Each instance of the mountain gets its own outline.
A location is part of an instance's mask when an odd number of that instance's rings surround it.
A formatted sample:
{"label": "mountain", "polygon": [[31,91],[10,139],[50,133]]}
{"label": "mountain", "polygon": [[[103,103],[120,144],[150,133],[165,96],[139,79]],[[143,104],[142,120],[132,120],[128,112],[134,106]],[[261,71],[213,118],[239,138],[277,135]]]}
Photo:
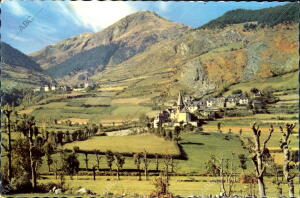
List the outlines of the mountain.
{"label": "mountain", "polygon": [[[270,25],[261,25],[261,18],[255,18],[243,17],[248,11],[235,10],[225,14],[221,19],[228,19],[225,26],[214,26],[214,28],[201,28],[191,29],[183,25],[170,22],[151,12],[140,12],[127,16],[104,30],[94,34],[85,34],[77,36],[47,47],[48,48],[31,55],[35,60],[42,64],[42,68],[49,68],[45,70],[64,83],[76,83],[87,75],[105,89],[119,90],[116,97],[132,97],[137,96],[158,97],[173,96],[177,95],[179,90],[183,90],[189,94],[196,96],[201,96],[215,91],[222,92],[232,85],[243,82],[251,81],[262,78],[271,78],[298,71],[298,47],[299,23],[292,20],[280,20],[283,14],[277,10],[285,10],[284,15],[293,16],[294,12],[294,4],[266,9],[271,17],[267,21]],[[258,10],[253,12],[262,13]],[[243,20],[238,21],[239,17]]]}
{"label": "mountain", "polygon": [[[96,74],[91,78],[99,82],[105,87],[121,87],[124,89],[117,95],[120,97],[128,97],[146,95],[151,95],[176,96],[179,90],[183,90],[188,93],[195,96],[202,96],[208,93],[216,91],[221,92],[231,85],[262,78],[270,78],[297,71],[299,56],[298,51],[299,43],[298,45],[299,25],[296,23],[281,23],[272,27],[266,26],[255,26],[252,28],[247,28],[248,23],[242,23],[240,24],[234,24],[221,28],[208,29],[206,28],[195,29],[172,41],[168,40],[162,41],[152,46],[144,52],[140,53],[118,65],[111,66],[107,66],[104,71]],[[251,24],[258,24],[254,20]]]}
{"label": "mountain", "polygon": [[51,75],[57,77],[62,77],[69,74],[72,75],[77,72],[89,70],[90,73],[100,71],[107,65],[113,65],[118,64],[132,57],[137,54],[142,52],[152,45],[160,41],[177,38],[191,29],[187,26],[169,21],[152,12],[146,11],[142,11],[130,15],[101,31],[94,34],[90,33],[82,34],[49,46],[37,52],[29,55],[44,69]]}
{"label": "mountain", "polygon": [[240,9],[229,11],[222,16],[217,18],[202,26],[201,28],[221,28],[227,25],[242,23],[255,21],[262,25],[266,25],[273,26],[285,22],[299,22],[299,10],[300,8],[298,3],[290,3],[285,5],[268,8],[257,10],[250,10]]}
{"label": "mountain", "polygon": [[127,93],[131,90],[143,90],[143,92],[156,92],[161,93],[166,92],[170,95],[176,95],[179,90],[185,90],[191,94],[199,96],[215,90],[221,90],[233,84],[250,80],[262,78],[273,77],[297,70],[298,68],[298,25],[280,26],[273,28],[262,28],[250,31],[244,32],[242,23],[218,31],[212,30],[197,30],[192,32],[173,42],[164,41],[159,43],[148,50],[114,67],[108,67],[102,72],[93,77],[95,80],[111,86],[117,86],[132,79],[138,79],[138,83],[133,82],[126,90]]}
{"label": "mountain", "polygon": [[39,65],[29,57],[18,50],[3,42],[2,41],[0,46],[1,48],[1,55],[2,63],[3,63],[14,66],[19,66],[28,69],[36,71],[41,72],[42,70]]}
{"label": "mountain", "polygon": [[1,64],[1,90],[7,90],[13,88],[25,88],[39,86],[45,84],[49,84],[55,81],[50,77],[42,73],[42,70],[38,64],[29,57],[18,50],[3,42],[1,42],[1,57],[2,61]]}

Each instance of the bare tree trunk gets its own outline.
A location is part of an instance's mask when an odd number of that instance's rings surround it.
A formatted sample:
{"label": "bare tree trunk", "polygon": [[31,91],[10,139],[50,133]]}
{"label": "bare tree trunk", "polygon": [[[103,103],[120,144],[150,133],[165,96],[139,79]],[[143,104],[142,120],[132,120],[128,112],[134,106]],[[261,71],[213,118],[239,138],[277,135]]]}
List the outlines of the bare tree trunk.
{"label": "bare tree trunk", "polygon": [[[29,140],[29,152],[30,162],[31,168],[32,186],[34,190],[36,187],[37,182],[36,180],[36,176],[35,163],[33,159],[33,142],[31,134],[30,133]],[[28,132],[31,133],[31,132],[32,131]]]}
{"label": "bare tree trunk", "polygon": [[141,176],[140,165],[138,165],[137,169],[138,167],[138,180],[141,181]]}
{"label": "bare tree trunk", "polygon": [[10,117],[10,113],[7,117],[8,123],[8,167],[9,165],[8,170],[8,175],[10,182],[12,178],[12,153],[11,138],[11,130]]}
{"label": "bare tree trunk", "polygon": [[117,179],[120,180],[119,171],[119,167],[117,167]]}
{"label": "bare tree trunk", "polygon": [[88,171],[88,153],[85,153],[85,161],[86,167],[86,171]]}
{"label": "bare tree trunk", "polygon": [[100,157],[98,152],[96,155],[97,165],[98,172],[100,169]]}
{"label": "bare tree trunk", "polygon": [[145,150],[144,155],[144,167],[145,179],[147,182],[148,178],[148,164],[147,153]]}
{"label": "bare tree trunk", "polygon": [[266,196],[265,187],[265,186],[264,182],[263,177],[260,177],[256,180],[258,181],[258,185],[259,193],[260,197]]}
{"label": "bare tree trunk", "polygon": [[13,176],[12,171],[12,154],[11,137],[11,121],[10,116],[12,112],[12,110],[10,109],[6,109],[4,110],[3,111],[7,119],[7,127],[8,131],[7,129],[8,135],[8,150],[7,148],[8,155],[7,153],[8,161],[8,177],[10,182]]}
{"label": "bare tree trunk", "polygon": [[296,175],[294,173],[293,176],[290,172],[290,164],[292,160],[291,159],[291,155],[290,151],[289,144],[290,143],[289,138],[292,133],[295,126],[295,124],[286,124],[286,133],[280,125],[280,129],[282,134],[281,143],[280,147],[282,148],[284,157],[283,169],[283,173],[286,181],[287,181],[289,192],[289,197],[294,197],[294,184],[293,179],[294,179]]}
{"label": "bare tree trunk", "polygon": [[155,155],[156,161],[156,171],[158,171],[159,166],[158,155],[157,154]]}
{"label": "bare tree trunk", "polygon": [[259,197],[264,197],[266,196],[264,180],[263,179],[266,168],[266,166],[263,160],[263,156],[265,151],[267,150],[266,147],[267,142],[270,140],[271,136],[274,131],[273,126],[269,129],[269,134],[266,140],[262,143],[260,141],[261,130],[260,130],[258,125],[257,128],[255,122],[252,127],[254,137],[254,141],[255,147],[253,151],[254,154],[252,158],[252,161],[255,167],[259,193]]}
{"label": "bare tree trunk", "polygon": [[50,165],[50,163],[48,163],[48,171],[51,172]]}

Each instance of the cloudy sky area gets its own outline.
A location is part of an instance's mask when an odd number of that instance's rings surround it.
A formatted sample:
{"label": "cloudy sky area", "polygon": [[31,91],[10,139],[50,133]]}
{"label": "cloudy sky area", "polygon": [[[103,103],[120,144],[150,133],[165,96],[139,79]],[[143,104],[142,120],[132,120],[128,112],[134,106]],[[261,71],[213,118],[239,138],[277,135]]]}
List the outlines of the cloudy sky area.
{"label": "cloudy sky area", "polygon": [[[48,45],[78,34],[88,32],[97,32],[102,30],[125,16],[138,11],[145,10],[153,11],[165,18],[175,22],[179,22],[192,27],[198,27],[222,15],[227,11],[240,8],[249,9],[258,9],[287,4],[283,2],[190,2],[132,2],[90,1],[86,2],[74,1],[18,1],[14,0],[1,3],[1,8],[2,12],[1,17],[2,24],[1,29],[1,39],[5,42],[27,54],[41,49]],[[28,19],[32,21],[27,25],[21,25]],[[23,26],[23,30],[20,31],[21,26]]]}

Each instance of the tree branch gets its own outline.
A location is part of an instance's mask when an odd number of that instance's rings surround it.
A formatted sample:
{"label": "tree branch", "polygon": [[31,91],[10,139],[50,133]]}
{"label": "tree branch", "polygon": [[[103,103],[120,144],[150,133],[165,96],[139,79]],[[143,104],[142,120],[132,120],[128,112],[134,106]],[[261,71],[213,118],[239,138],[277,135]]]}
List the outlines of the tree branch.
{"label": "tree branch", "polygon": [[287,180],[289,181],[294,179],[296,176],[296,174],[292,174],[294,175],[290,175]]}
{"label": "tree branch", "polygon": [[260,176],[261,178],[264,173],[266,169],[266,166],[263,166],[262,170],[259,174],[259,178]]}
{"label": "tree branch", "polygon": [[6,151],[10,151],[9,150],[2,142],[1,145]]}
{"label": "tree branch", "polygon": [[271,136],[274,131],[273,125],[271,125],[269,130],[269,134],[266,140],[264,141],[263,146],[263,151],[265,151],[267,142],[270,140]]}
{"label": "tree branch", "polygon": [[256,159],[256,155],[257,157],[256,153],[253,157],[252,155],[252,158],[251,158],[256,170],[257,175],[259,175],[259,171],[258,166]]}

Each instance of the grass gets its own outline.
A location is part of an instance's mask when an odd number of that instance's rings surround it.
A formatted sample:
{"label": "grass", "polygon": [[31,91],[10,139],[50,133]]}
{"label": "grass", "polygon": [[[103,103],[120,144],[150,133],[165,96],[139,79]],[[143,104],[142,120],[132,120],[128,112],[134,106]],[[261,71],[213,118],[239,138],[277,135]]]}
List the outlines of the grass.
{"label": "grass", "polygon": [[[115,177],[107,176],[97,176],[95,182],[91,176],[79,176],[78,179],[70,180],[69,177],[66,177],[66,186],[67,186],[74,191],[77,191],[80,187],[84,187],[89,189],[97,194],[97,196],[107,196],[107,193],[112,193],[116,196],[126,194],[131,198],[133,194],[148,195],[154,190],[153,180],[155,178],[150,176],[148,181],[137,181],[137,177],[127,176],[121,176],[121,180],[117,181]],[[201,196],[208,195],[212,194],[213,195],[219,194],[220,190],[220,184],[212,181],[217,179],[214,177],[201,177],[197,176],[193,177],[183,177],[175,176],[171,177],[169,191],[176,195],[186,196],[196,195]],[[272,184],[272,178],[265,178],[267,186],[266,193],[268,197],[276,197],[277,193],[275,184]],[[248,185],[246,184],[236,183],[234,190],[235,189],[236,194],[240,194],[245,195],[248,191]],[[52,198],[53,194],[17,194],[12,196],[24,197],[22,196],[28,197],[28,195],[38,197],[43,197],[48,196]],[[44,184],[51,182],[60,183],[53,176],[49,176],[44,180],[39,180],[39,183]],[[283,183],[283,193],[286,194],[288,193],[287,185]],[[190,180],[192,179],[201,181],[199,182],[182,182],[179,180]],[[295,192],[299,192],[299,186],[295,185]],[[68,196],[75,195],[75,193],[71,194],[63,194],[63,196]],[[296,179],[295,183],[298,183],[298,179]],[[86,197],[91,197],[89,196],[83,196]],[[207,182],[202,181],[206,180]]]}
{"label": "grass", "polygon": [[[40,105],[34,105],[30,106],[25,109],[20,109],[19,113],[28,113],[36,117],[40,122],[42,118],[46,117],[51,120],[57,119],[58,120],[63,120],[71,118],[74,119],[87,119],[91,122],[98,124],[103,120],[119,120],[123,121],[128,120],[136,120],[143,114],[149,114],[153,115],[151,106],[145,106],[142,104],[138,104],[150,99],[148,98],[124,98],[116,99],[115,94],[111,95],[111,92],[98,92],[93,93],[97,96],[91,98],[89,93],[73,93],[62,95],[64,94],[50,94],[49,97],[38,102]],[[67,98],[67,96],[77,96],[81,96],[81,98]],[[82,107],[85,105],[92,105],[87,107]],[[106,106],[100,106],[102,105],[108,105]]]}
{"label": "grass", "polygon": [[225,158],[231,157],[231,153],[235,153],[235,159],[237,165],[238,161],[237,155],[246,152],[242,148],[238,139],[233,135],[229,135],[230,139],[231,140],[227,140],[223,139],[229,134],[223,134],[215,132],[210,132],[204,135],[200,133],[188,133],[182,135],[183,141],[182,145],[183,149],[187,155],[188,159],[187,161],[178,161],[178,171],[184,173],[195,173],[193,174],[205,173],[205,164],[209,159],[211,154],[219,157],[223,154]]}
{"label": "grass", "polygon": [[165,153],[177,155],[180,152],[174,142],[164,140],[163,138],[159,138],[152,134],[141,134],[143,135],[125,136],[104,136],[98,137],[100,136],[93,137],[85,141],[78,141],[70,143],[64,145],[64,148],[71,149],[75,146],[78,146],[82,150],[92,151],[98,149],[104,151],[110,150],[114,152],[125,152],[129,153],[134,152],[143,152],[145,149],[149,153],[153,154],[158,153],[164,154]]}
{"label": "grass", "polygon": [[269,78],[265,78],[257,79],[256,80],[243,83],[239,83],[235,85],[230,86],[228,91],[227,91],[223,94],[226,96],[231,95],[232,91],[240,89],[244,92],[246,91],[249,93],[251,88],[255,87],[261,90],[269,86],[273,87],[275,89],[291,89],[298,88],[298,71],[290,73],[281,76]]}

